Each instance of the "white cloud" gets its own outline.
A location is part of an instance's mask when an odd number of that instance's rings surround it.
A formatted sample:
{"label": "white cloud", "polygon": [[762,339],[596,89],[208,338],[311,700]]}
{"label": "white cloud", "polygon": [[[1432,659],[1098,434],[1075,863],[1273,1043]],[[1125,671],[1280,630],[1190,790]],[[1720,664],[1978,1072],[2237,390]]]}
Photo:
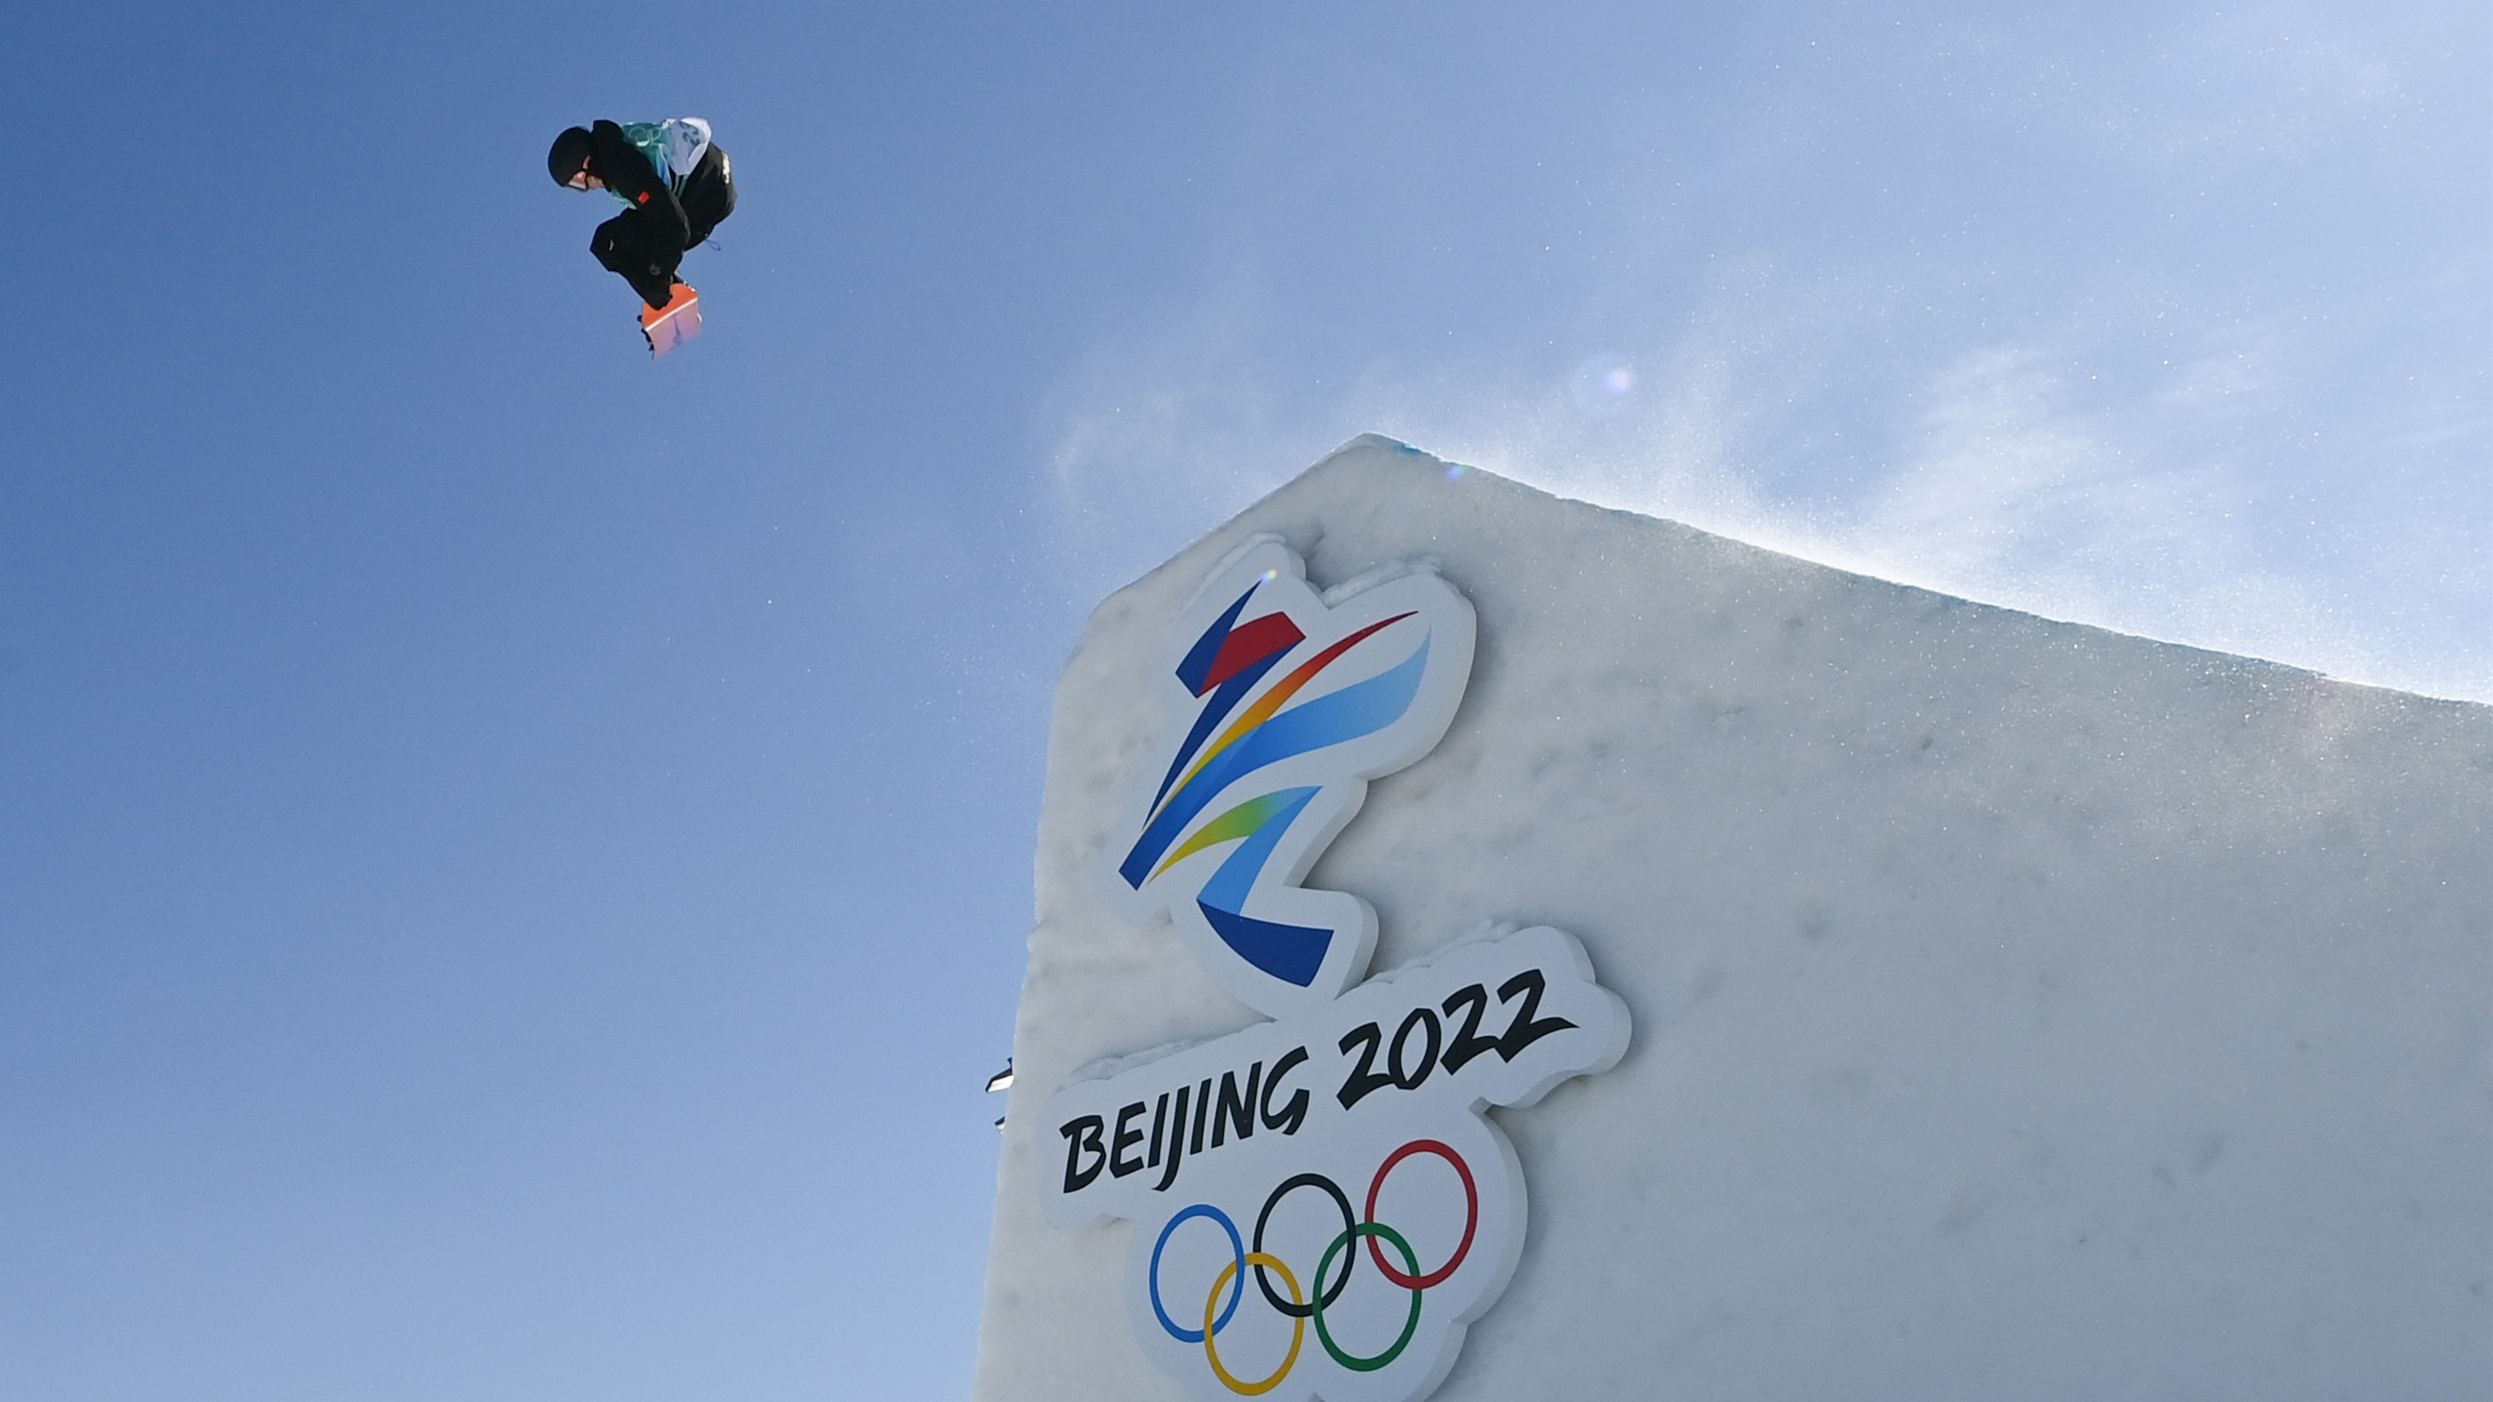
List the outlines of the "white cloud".
{"label": "white cloud", "polygon": [[[1109,589],[1358,432],[1374,431],[1571,496],[1664,516],[1838,566],[2051,616],[2442,694],[2493,699],[2487,656],[2404,655],[2367,633],[2363,611],[2341,606],[2323,561],[2270,562],[2249,508],[2259,489],[2245,460],[2263,437],[2253,426],[2295,388],[2274,378],[2285,355],[2258,332],[2201,333],[2198,349],[2113,394],[2072,378],[2098,351],[2041,337],[1975,346],[1937,368],[1895,412],[1893,437],[1862,449],[1883,466],[1855,491],[1775,495],[1758,480],[1760,453],[1820,366],[1789,352],[1794,328],[1757,316],[1743,334],[1699,331],[1640,355],[1609,350],[1544,376],[1375,365],[1332,393],[1288,393],[1239,332],[1151,337],[1096,357],[1059,397],[1050,451],[1061,528],[1093,564],[1093,588]],[[1632,369],[1633,411],[1582,408],[1584,364]]]}
{"label": "white cloud", "polygon": [[[1327,297],[1391,256],[1406,223],[1326,220],[1289,161],[1296,143],[1325,149],[1329,131],[1259,125],[1255,168],[1224,176],[1203,227],[1298,241],[1278,257],[1206,234],[1220,270],[1105,327],[1043,408],[1039,426],[1069,566],[1093,595],[1140,571],[1356,433],[1374,431],[1562,493],[1667,517],[1832,564],[2040,613],[2430,692],[2493,700],[2493,485],[2487,485],[2487,254],[2480,225],[2454,245],[2445,199],[2418,185],[2412,209],[2319,210],[2334,224],[2272,215],[2250,194],[2379,189],[2379,162],[2412,160],[2421,111],[2402,72],[2432,55],[2387,54],[2292,7],[2177,12],[2157,31],[2091,44],[1996,22],[1933,21],[1860,42],[1783,47],[1677,111],[1711,104],[1701,132],[1648,93],[1622,93],[1615,127],[1549,133],[1550,168],[1468,193],[1468,207],[1511,214],[1482,250],[1529,241],[1511,279],[1444,287],[1470,317],[1423,316],[1437,341],[1375,316],[1349,325]],[[2235,192],[2223,218],[2197,204],[2219,166]],[[1278,206],[1296,210],[1304,229],[1258,220]],[[1429,237],[1461,240],[1466,221],[1450,216]]]}
{"label": "white cloud", "polygon": [[2003,344],[1968,352],[1934,378],[1904,463],[1842,532],[1845,551],[1874,572],[1993,602],[2149,635],[2344,671],[2368,670],[2379,662],[2302,581],[2262,566],[2232,510],[2247,494],[2232,464],[2198,446],[2220,438],[2235,395],[2258,397],[2246,356],[2224,348],[2172,366],[2144,395],[2086,409],[2050,365],[2061,358],[2029,345]]}

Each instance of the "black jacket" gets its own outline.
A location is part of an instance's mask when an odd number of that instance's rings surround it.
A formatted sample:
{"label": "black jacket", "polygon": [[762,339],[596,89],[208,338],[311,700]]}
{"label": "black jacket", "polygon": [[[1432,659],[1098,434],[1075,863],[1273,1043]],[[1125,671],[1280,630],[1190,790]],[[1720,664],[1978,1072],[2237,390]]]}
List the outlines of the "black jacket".
{"label": "black jacket", "polygon": [[671,269],[686,249],[703,241],[734,209],[735,195],[729,161],[722,149],[712,143],[685,181],[680,198],[615,122],[599,119],[592,127],[593,169],[602,182],[626,200],[640,217],[636,242]]}

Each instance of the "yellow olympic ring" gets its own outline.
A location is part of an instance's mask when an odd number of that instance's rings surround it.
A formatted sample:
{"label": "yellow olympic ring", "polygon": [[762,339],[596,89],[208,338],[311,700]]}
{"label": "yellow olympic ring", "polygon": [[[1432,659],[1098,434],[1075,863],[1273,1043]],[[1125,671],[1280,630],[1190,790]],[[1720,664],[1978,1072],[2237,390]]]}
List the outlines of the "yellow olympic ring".
{"label": "yellow olympic ring", "polygon": [[[1272,1390],[1290,1373],[1301,1350],[1306,1332],[1306,1316],[1294,1318],[1293,1338],[1288,1354],[1273,1374],[1257,1383],[1242,1382],[1227,1371],[1218,1356],[1214,1336],[1214,1326],[1222,1291],[1238,1272],[1238,1264],[1233,1261],[1224,1265],[1207,1298],[1204,1320],[1203,1345],[1211,1368],[1220,1381],[1232,1391],[1244,1395],[1258,1395]],[[1249,1267],[1262,1266],[1278,1272],[1287,1285],[1293,1304],[1304,1304],[1305,1300],[1299,1284],[1288,1266],[1276,1257],[1266,1253],[1254,1252],[1245,1257]]]}

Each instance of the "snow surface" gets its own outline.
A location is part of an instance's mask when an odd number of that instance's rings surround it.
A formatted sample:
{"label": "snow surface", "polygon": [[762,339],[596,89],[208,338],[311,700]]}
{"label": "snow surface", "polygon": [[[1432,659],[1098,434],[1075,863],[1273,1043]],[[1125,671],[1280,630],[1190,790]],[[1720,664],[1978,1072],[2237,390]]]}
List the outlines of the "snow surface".
{"label": "snow surface", "polygon": [[1414,556],[1432,559],[1478,610],[1478,660],[1460,713],[1434,753],[1380,782],[1308,880],[1375,903],[1381,973],[1500,920],[1574,933],[1637,1021],[1620,1066],[1497,1119],[1516,1144],[1530,1192],[1529,1234],[1511,1286],[1473,1330],[1438,1399],[1600,1398],[2451,1399],[2493,1395],[2493,708],[2343,684],[2290,668],[2068,625],[1841,572],[1660,521],[1564,500],[1376,438],[1359,439],[1098,608],[1059,685],[1037,866],[1037,921],[1017,1031],[977,1385],[980,1399],[1179,1399],[1129,1335],[1122,1298],[1127,1223],[1048,1227],[1039,1188],[1060,1154],[1037,1109],[1077,1067],[1239,1030],[1258,1016],[1216,989],[1167,926],[1113,916],[1096,872],[1166,722],[1147,683],[1179,607],[1220,559],[1259,531],[1289,540],[1320,589]]}

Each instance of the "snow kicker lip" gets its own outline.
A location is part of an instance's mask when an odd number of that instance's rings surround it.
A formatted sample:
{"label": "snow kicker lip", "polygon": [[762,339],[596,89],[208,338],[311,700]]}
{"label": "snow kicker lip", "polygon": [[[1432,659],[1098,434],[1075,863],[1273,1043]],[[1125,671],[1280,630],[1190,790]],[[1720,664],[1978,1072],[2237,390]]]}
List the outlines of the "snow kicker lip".
{"label": "snow kicker lip", "polygon": [[1434,573],[1406,572],[1329,607],[1306,582],[1301,559],[1280,541],[1267,539],[1252,544],[1222,566],[1177,631],[1184,647],[1167,672],[1182,711],[1155,788],[1126,830],[1134,834],[1109,883],[1120,903],[1138,916],[1167,909],[1200,960],[1226,990],[1271,1017],[1330,1000],[1363,973],[1374,942],[1374,913],[1355,895],[1301,887],[1305,872],[1360,807],[1369,780],[1409,765],[1433,748],[1451,721],[1468,681],[1476,624],[1469,602]]}

